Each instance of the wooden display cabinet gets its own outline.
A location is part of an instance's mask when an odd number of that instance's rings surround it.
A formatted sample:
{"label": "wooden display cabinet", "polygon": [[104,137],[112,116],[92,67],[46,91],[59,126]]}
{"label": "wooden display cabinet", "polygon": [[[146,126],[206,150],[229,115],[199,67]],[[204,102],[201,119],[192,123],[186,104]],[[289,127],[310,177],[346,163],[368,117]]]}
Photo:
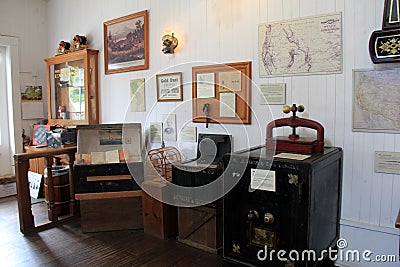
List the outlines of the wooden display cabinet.
{"label": "wooden display cabinet", "polygon": [[47,83],[48,105],[48,120],[50,125],[75,126],[78,125],[99,124],[98,93],[98,50],[93,50],[85,49],[45,59],[47,66]]}

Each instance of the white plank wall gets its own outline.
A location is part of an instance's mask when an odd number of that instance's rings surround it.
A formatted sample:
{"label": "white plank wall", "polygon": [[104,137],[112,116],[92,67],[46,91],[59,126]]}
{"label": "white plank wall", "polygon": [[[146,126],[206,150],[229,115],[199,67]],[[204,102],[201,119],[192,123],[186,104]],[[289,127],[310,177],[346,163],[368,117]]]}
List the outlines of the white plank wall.
{"label": "white plank wall", "polygon": [[[20,75],[20,81],[21,85],[33,85],[36,81],[36,85],[42,85],[43,90],[45,90],[46,84],[45,69],[43,66],[43,59],[48,56],[47,47],[47,19],[46,2],[42,0],[20,0],[16,1],[10,0],[0,0],[0,35],[18,37],[20,65],[19,63]],[[36,119],[24,120],[21,119],[14,122],[17,130],[22,127],[27,135],[31,136],[33,130],[32,126]],[[22,142],[19,133],[15,141]],[[18,153],[22,152],[22,148],[18,145]],[[46,100],[43,107],[47,106]],[[47,114],[47,109],[44,113]]]}
{"label": "white plank wall", "polygon": [[[103,0],[69,1],[67,5],[61,1],[50,0],[47,5],[48,9],[48,56],[53,56],[59,40],[70,40],[74,34],[84,34],[88,35],[92,48],[100,50],[100,79],[101,119],[102,123],[121,122],[134,122],[162,121],[162,115],[176,109],[178,128],[186,124],[191,125],[191,67],[208,63],[221,63],[243,61],[252,61],[253,90],[252,105],[254,111],[253,124],[244,127],[252,136],[249,141],[245,136],[236,134],[240,127],[233,125],[224,125],[234,136],[236,150],[263,143],[265,138],[265,125],[272,119],[283,116],[280,106],[260,106],[257,85],[269,83],[286,83],[287,93],[287,104],[297,103],[305,105],[306,111],[302,116],[317,120],[325,126],[326,144],[342,147],[344,152],[342,211],[343,234],[351,238],[352,228],[357,227],[357,243],[370,242],[368,231],[374,231],[374,238],[383,232],[393,238],[382,238],[383,242],[382,246],[388,251],[396,251],[397,245],[395,241],[399,233],[393,226],[400,204],[400,176],[396,175],[374,173],[374,151],[379,150],[400,152],[400,134],[366,133],[352,132],[352,69],[374,68],[368,53],[368,43],[370,34],[381,27],[384,0],[324,0],[189,0],[147,1],[119,0],[109,1]],[[342,74],[265,78],[259,78],[257,25],[261,23],[283,20],[328,13],[342,12],[343,24],[343,70]],[[150,20],[150,70],[108,75],[104,75],[103,42],[102,22],[140,11],[145,9],[149,10]],[[184,91],[184,103],[156,103],[156,88],[155,75],[160,72],[168,72],[172,70],[183,71]],[[146,95],[147,111],[143,113],[131,113],[128,108],[129,102],[129,80],[146,77]],[[161,39],[162,35],[173,31],[179,39],[179,46],[175,55],[163,55],[161,51]],[[198,132],[224,132],[223,127],[212,125],[207,131],[203,124],[195,124],[198,128]],[[278,134],[287,133],[287,130],[279,129]],[[194,144],[185,144],[185,147],[194,148]],[[360,231],[365,231],[365,235],[358,235]],[[182,63],[182,67],[174,67]],[[388,67],[393,65],[379,66]]]}

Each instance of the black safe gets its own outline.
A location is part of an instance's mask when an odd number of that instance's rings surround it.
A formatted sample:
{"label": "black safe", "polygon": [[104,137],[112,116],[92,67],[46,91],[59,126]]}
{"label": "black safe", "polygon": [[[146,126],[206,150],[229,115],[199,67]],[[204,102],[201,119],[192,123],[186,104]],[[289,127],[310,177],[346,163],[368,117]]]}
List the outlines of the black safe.
{"label": "black safe", "polygon": [[196,187],[208,184],[221,176],[223,172],[223,155],[231,152],[231,135],[211,134],[200,133],[198,136],[198,140],[197,155],[196,159],[191,160],[176,164],[173,165],[172,170],[172,180],[174,184],[187,187]]}
{"label": "black safe", "polygon": [[[224,156],[225,170],[224,179],[239,179],[238,183],[223,198],[224,243],[223,248],[224,265],[229,266],[331,266],[327,257],[329,248],[334,249],[339,236],[339,228],[342,168],[342,150],[338,148],[324,148],[323,153],[313,153],[309,158],[302,160],[273,157],[275,151],[267,149],[263,146],[229,154]],[[302,259],[302,252],[306,250],[313,250],[316,254],[316,261],[301,261],[309,258],[305,255]],[[281,250],[285,251],[282,257],[278,258],[277,253]],[[292,252],[292,262],[288,254],[294,250],[299,253]],[[260,180],[265,179],[260,187]]]}

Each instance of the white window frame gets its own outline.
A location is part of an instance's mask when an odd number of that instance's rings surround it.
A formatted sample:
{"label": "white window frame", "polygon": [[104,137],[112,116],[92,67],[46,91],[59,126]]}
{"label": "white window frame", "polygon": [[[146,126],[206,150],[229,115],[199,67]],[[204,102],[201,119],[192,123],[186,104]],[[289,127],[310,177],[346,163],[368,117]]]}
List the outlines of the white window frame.
{"label": "white window frame", "polygon": [[[8,114],[9,128],[10,147],[12,156],[17,153],[23,152],[22,137],[22,127],[21,104],[20,85],[19,48],[19,41],[17,37],[7,36],[0,36],[0,45],[5,46],[6,48],[6,53],[7,91]],[[11,165],[14,165],[13,159],[11,157]],[[12,168],[13,173],[15,168]]]}

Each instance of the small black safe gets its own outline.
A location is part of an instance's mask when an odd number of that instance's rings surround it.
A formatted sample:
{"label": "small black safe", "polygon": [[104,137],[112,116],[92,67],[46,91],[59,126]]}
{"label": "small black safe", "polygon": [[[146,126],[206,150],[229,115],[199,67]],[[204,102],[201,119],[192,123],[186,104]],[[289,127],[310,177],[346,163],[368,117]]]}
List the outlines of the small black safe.
{"label": "small black safe", "polygon": [[199,133],[198,138],[197,157],[194,159],[173,165],[172,172],[172,180],[174,184],[186,187],[196,187],[208,184],[221,176],[223,172],[223,155],[232,151],[231,144],[232,135],[214,134]]}

